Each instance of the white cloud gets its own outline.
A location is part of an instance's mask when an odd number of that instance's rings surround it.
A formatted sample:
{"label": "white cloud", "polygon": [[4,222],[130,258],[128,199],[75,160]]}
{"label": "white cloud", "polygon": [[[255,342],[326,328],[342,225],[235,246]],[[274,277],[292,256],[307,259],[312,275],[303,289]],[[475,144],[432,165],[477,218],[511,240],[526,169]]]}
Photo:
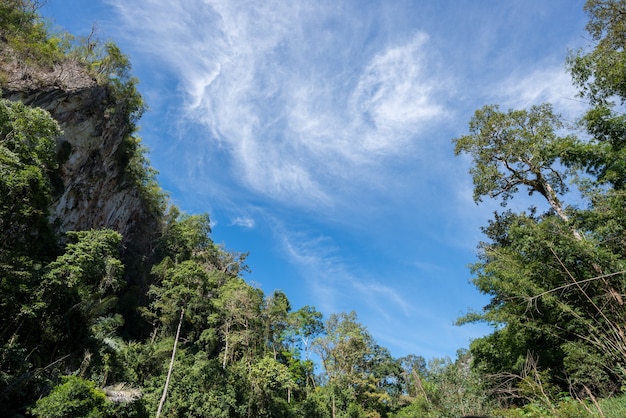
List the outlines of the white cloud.
{"label": "white cloud", "polygon": [[242,227],[247,229],[251,229],[255,227],[255,222],[253,218],[247,217],[237,217],[232,220],[232,225],[234,225]]}
{"label": "white cloud", "polygon": [[516,73],[500,83],[494,91],[499,92],[495,95],[496,103],[501,102],[504,108],[522,109],[548,102],[552,104],[555,110],[563,115],[566,119],[573,120],[581,115],[586,106],[577,96],[577,91],[572,82],[571,76],[562,65],[537,68],[525,74]]}
{"label": "white cloud", "polygon": [[375,278],[357,275],[358,268],[348,265],[343,258],[337,255],[341,250],[334,244],[332,239],[325,236],[309,237],[304,234],[297,234],[281,231],[281,226],[275,223],[275,233],[279,234],[289,261],[298,268],[311,290],[315,305],[320,307],[327,312],[335,312],[351,310],[362,304],[367,307],[368,312],[374,312],[384,318],[391,320],[391,316],[399,314],[409,317],[413,312],[412,306],[397,289],[383,284],[385,278]]}
{"label": "white cloud", "polygon": [[181,4],[155,0],[144,0],[131,3],[111,0],[127,21],[133,36],[144,49],[155,55],[179,76],[189,119],[205,126],[208,136],[201,140],[186,138],[185,148],[196,161],[191,167],[206,167],[207,150],[217,144],[229,153],[229,166],[225,167],[239,183],[258,194],[286,203],[309,207],[331,206],[358,183],[385,183],[386,170],[381,159],[404,156],[415,144],[416,135],[446,114],[436,97],[442,83],[430,71],[428,35],[420,32],[393,43],[381,44],[371,51],[365,51],[366,41],[361,33],[364,23],[339,14],[333,4],[298,2],[294,3],[272,2],[191,1]]}
{"label": "white cloud", "polygon": [[[298,271],[293,286],[308,288],[313,303],[327,313],[359,307],[359,315],[378,318],[378,332],[403,329],[395,335],[408,335],[415,322],[440,327],[443,304],[459,305],[449,294],[467,274],[451,278],[448,263],[440,262],[433,251],[449,253],[461,248],[470,257],[494,203],[474,206],[468,159],[453,157],[451,138],[466,133],[471,111],[489,102],[516,109],[550,100],[560,113],[575,103],[568,77],[561,66],[536,64],[542,60],[553,60],[553,51],[534,47],[536,13],[522,13],[515,5],[479,6],[469,1],[449,9],[413,2],[391,6],[389,2],[322,1],[188,0],[179,3],[163,0],[108,0],[125,20],[120,26],[138,57],[177,81],[182,105],[169,104],[167,123],[185,128],[167,147],[172,151],[165,164],[170,175],[176,171],[176,187],[185,193],[186,204],[195,198],[201,207],[212,205],[231,215],[230,224],[262,232],[268,224],[285,249],[281,252]],[[376,251],[378,265],[368,270],[359,263],[360,251]],[[365,242],[352,242],[351,254],[337,244],[356,231]],[[293,231],[313,220],[321,232],[300,234]],[[403,265],[416,264],[418,279],[406,273],[393,275]],[[447,293],[443,303],[433,302],[434,287]],[[390,326],[388,318],[412,319]],[[171,140],[159,137],[160,145]],[[536,60],[535,49],[544,56]],[[520,32],[520,25],[533,28]]]}
{"label": "white cloud", "polygon": [[429,37],[423,33],[418,33],[406,44],[393,46],[373,57],[361,74],[351,99],[351,107],[359,130],[366,130],[364,149],[368,151],[389,148],[394,152],[398,151],[399,145],[420,131],[420,125],[424,125],[440,118],[444,112],[443,108],[433,100],[432,95],[435,85],[425,74],[424,68],[427,64],[426,47]]}

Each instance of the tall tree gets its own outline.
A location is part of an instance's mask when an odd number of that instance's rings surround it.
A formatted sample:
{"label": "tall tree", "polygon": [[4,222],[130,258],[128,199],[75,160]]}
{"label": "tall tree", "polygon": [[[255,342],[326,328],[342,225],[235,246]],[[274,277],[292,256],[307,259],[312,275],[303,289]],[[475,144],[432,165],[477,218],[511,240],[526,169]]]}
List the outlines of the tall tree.
{"label": "tall tree", "polygon": [[293,342],[297,346],[304,352],[304,358],[307,362],[310,358],[311,343],[316,337],[324,331],[324,324],[322,320],[323,316],[313,307],[308,305],[290,313],[289,321],[290,321],[289,333],[290,333],[289,337]]}
{"label": "tall tree", "polygon": [[588,101],[591,106],[582,119],[583,124],[592,136],[592,140],[584,147],[572,153],[572,160],[586,167],[601,182],[610,184],[619,189],[623,189],[626,184],[626,116],[623,111],[626,98],[626,0],[588,0],[584,6],[589,18],[587,28],[593,43],[590,50],[579,50],[569,56],[567,62],[575,84],[579,87],[581,97]]}
{"label": "tall tree", "polygon": [[314,340],[314,348],[321,359],[327,384],[326,390],[330,398],[330,411],[332,416],[336,418],[341,410],[364,410],[384,412],[397,402],[391,397],[399,395],[397,383],[400,373],[399,363],[393,359],[387,350],[377,344],[369,332],[358,320],[355,311],[348,313],[332,314],[325,323],[325,333]]}
{"label": "tall tree", "polygon": [[470,170],[474,184],[474,198],[477,203],[485,196],[492,198],[501,198],[503,205],[523,187],[531,194],[539,192],[558,216],[568,222],[568,217],[559,196],[567,191],[566,173],[556,165],[562,148],[574,142],[573,136],[560,137],[555,133],[564,125],[548,103],[525,110],[510,110],[506,112],[500,111],[498,106],[486,106],[476,111],[470,122],[470,134],[454,140],[456,155],[467,152],[472,158],[472,166]]}
{"label": "tall tree", "polygon": [[[484,230],[489,240],[481,244],[479,260],[474,266],[475,284],[483,292],[491,296],[491,302],[481,314],[469,314],[464,320],[487,320],[498,328],[493,334],[472,343],[475,364],[489,372],[518,371],[524,366],[529,351],[538,356],[538,365],[551,368],[553,380],[568,375],[574,387],[590,389],[597,393],[609,393],[625,379],[618,366],[626,360],[626,339],[623,334],[624,300],[626,289],[623,282],[625,263],[623,247],[614,243],[624,242],[623,216],[624,186],[626,182],[626,120],[623,113],[626,81],[624,45],[626,2],[622,0],[589,0],[585,6],[590,18],[587,28],[595,44],[589,52],[579,51],[567,58],[573,78],[591,107],[581,120],[591,137],[584,141],[556,134],[565,128],[548,105],[534,107],[527,111],[500,112],[497,107],[489,106],[477,111],[470,124],[470,134],[455,140],[457,154],[468,153],[473,157],[471,173],[474,180],[476,201],[485,196],[502,198],[504,203],[523,186],[531,193],[537,192],[545,198],[554,214],[496,214],[495,219]],[[573,183],[589,202],[586,208],[566,207],[561,197]],[[589,174],[568,185],[566,175],[584,169]]]}
{"label": "tall tree", "polygon": [[47,218],[52,192],[50,175],[56,167],[54,148],[55,137],[61,133],[57,124],[46,111],[1,99],[0,106],[0,316],[5,319],[0,329],[0,342],[13,340],[26,311],[32,311],[32,292],[40,279],[42,263],[51,261],[56,252],[56,244]]}
{"label": "tall tree", "polygon": [[263,296],[261,291],[247,284],[241,278],[227,282],[220,290],[220,294],[213,302],[217,309],[219,317],[219,332],[223,343],[222,356],[222,366],[224,370],[228,364],[238,360],[243,360],[245,364],[249,366],[253,363],[256,356],[264,352],[264,345],[262,316]]}
{"label": "tall tree", "polygon": [[567,59],[575,82],[581,89],[581,94],[591,101],[592,105],[608,103],[614,98],[622,99],[626,98],[626,25],[624,17],[626,13],[626,0],[588,0],[584,8],[590,18],[586,28],[595,44],[590,52],[578,51]]}
{"label": "tall tree", "polygon": [[58,125],[45,110],[30,107],[18,102],[14,103],[0,98],[0,233],[3,238],[0,242],[0,256],[5,264],[26,254],[40,256],[50,251],[51,233],[47,219],[49,206],[53,190],[50,177],[57,166],[56,158],[54,150],[56,137],[61,133]]}
{"label": "tall tree", "polygon": [[285,335],[289,325],[288,320],[291,307],[290,303],[286,295],[281,291],[275,290],[270,296],[266,298],[263,315],[265,334],[265,338],[267,346],[271,351],[274,359],[276,360],[281,352],[285,350],[286,346]]}

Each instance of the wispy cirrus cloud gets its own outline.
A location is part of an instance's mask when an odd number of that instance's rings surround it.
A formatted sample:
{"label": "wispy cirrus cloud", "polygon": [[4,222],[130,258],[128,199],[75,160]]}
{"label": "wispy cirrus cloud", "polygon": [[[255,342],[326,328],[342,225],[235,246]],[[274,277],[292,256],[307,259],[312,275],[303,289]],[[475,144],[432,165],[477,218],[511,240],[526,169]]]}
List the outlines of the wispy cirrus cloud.
{"label": "wispy cirrus cloud", "polygon": [[[383,159],[393,156],[401,157],[417,145],[416,139],[422,129],[445,117],[446,112],[436,97],[443,83],[428,69],[433,67],[428,35],[419,31],[391,42],[379,42],[373,47],[368,42],[367,21],[351,18],[341,7],[329,2],[249,2],[244,5],[227,1],[191,1],[180,4],[156,0],[144,0],[131,3],[111,0],[128,24],[138,42],[178,75],[186,101],[186,113],[189,120],[206,127],[206,136],[187,144],[191,158],[205,158],[209,148],[217,145],[229,155],[220,169],[229,170],[240,185],[262,196],[302,206],[332,206],[342,195],[337,193],[355,182],[379,181],[387,175]],[[196,161],[193,166],[207,166],[207,161]]]}
{"label": "wispy cirrus cloud", "polygon": [[443,106],[436,101],[432,94],[436,89],[435,79],[427,75],[425,68],[428,63],[426,51],[427,51],[428,36],[423,33],[417,33],[406,43],[389,47],[372,58],[361,73],[351,98],[351,108],[356,128],[354,133],[365,131],[362,147],[366,152],[381,150],[396,153],[401,150],[403,145],[421,131],[421,127],[440,119],[445,113]]}
{"label": "wispy cirrus cloud", "polygon": [[[452,321],[462,312],[460,308],[452,314],[444,314],[445,304],[437,293],[419,285],[418,276],[399,278],[391,266],[386,273],[367,271],[351,263],[342,256],[344,252],[330,236],[316,235],[287,231],[278,227],[273,231],[281,238],[283,253],[293,265],[298,266],[301,277],[306,280],[307,296],[309,301],[325,314],[358,310],[359,319],[383,346],[389,344],[406,353],[417,352],[423,355],[439,355],[438,348],[442,341],[453,341],[460,346],[466,342],[468,335],[476,335],[476,329],[471,333],[456,328]],[[441,279],[446,273],[442,266],[437,266],[437,272],[431,277],[423,277],[423,281]],[[431,332],[416,332],[421,327],[427,327],[437,331]],[[443,280],[440,284],[445,289],[447,284]],[[452,293],[447,297],[454,297],[452,288],[447,290]],[[467,288],[467,284],[459,287]]]}
{"label": "wispy cirrus cloud", "polygon": [[241,217],[236,217],[231,221],[232,225],[234,225],[242,227],[248,229],[254,228],[255,226],[255,221],[253,218],[249,217],[243,217],[239,216]]}
{"label": "wispy cirrus cloud", "polygon": [[[301,304],[313,304],[327,313],[355,309],[389,342],[397,335],[396,346],[407,346],[421,338],[420,344],[436,346],[453,337],[452,318],[473,302],[464,265],[471,262],[481,229],[498,202],[474,206],[468,158],[454,158],[451,139],[465,134],[472,111],[486,104],[500,103],[503,108],[523,108],[546,101],[554,102],[556,111],[569,115],[573,96],[568,76],[557,61],[562,42],[546,42],[552,29],[561,33],[567,22],[553,23],[558,10],[571,10],[570,0],[503,3],[466,1],[412,2],[305,0],[300,1],[162,0],[105,0],[116,8],[119,26],[134,54],[151,71],[165,73],[166,82],[150,88],[168,90],[168,100],[178,93],[178,103],[167,102],[162,123],[174,131],[173,138],[157,138],[158,146],[171,151],[160,162],[174,189],[185,194],[184,204],[203,210],[210,206],[223,231],[236,231],[240,246],[259,245],[264,258],[255,272],[265,284],[307,293]],[[290,266],[283,280],[280,262]],[[435,331],[414,332],[411,327]]]}
{"label": "wispy cirrus cloud", "polygon": [[496,102],[515,109],[523,109],[544,103],[551,103],[555,110],[571,120],[582,115],[586,105],[577,95],[578,91],[573,84],[571,75],[567,71],[563,64],[539,66],[523,74],[516,73],[499,83],[498,87],[493,90],[497,92],[494,98]]}
{"label": "wispy cirrus cloud", "polygon": [[384,278],[371,278],[354,272],[359,269],[351,266],[340,256],[341,251],[329,236],[311,236],[304,233],[297,233],[286,231],[276,222],[275,233],[280,236],[284,252],[293,264],[298,266],[303,277],[307,278],[307,285],[311,290],[316,306],[320,307],[327,312],[337,312],[355,309],[359,305],[366,305],[369,311],[375,312],[384,318],[391,319],[387,312],[392,311],[406,317],[411,316],[413,309],[411,303],[392,286],[383,285]]}

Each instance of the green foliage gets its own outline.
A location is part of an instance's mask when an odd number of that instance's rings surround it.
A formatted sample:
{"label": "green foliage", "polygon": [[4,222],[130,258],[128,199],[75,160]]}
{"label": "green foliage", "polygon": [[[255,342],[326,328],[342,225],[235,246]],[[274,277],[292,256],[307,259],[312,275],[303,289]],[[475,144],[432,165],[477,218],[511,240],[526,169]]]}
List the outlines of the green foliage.
{"label": "green foliage", "polygon": [[[626,125],[622,109],[626,95],[624,40],[626,4],[623,0],[589,0],[584,8],[591,17],[587,28],[595,43],[592,50],[569,55],[568,62],[574,81],[591,106],[580,121],[592,138],[581,142],[574,137],[556,135],[566,128],[548,105],[534,106],[528,110],[501,112],[497,106],[487,106],[477,111],[470,123],[470,134],[454,140],[456,154],[466,153],[471,156],[475,201],[484,197],[501,198],[503,205],[523,187],[530,193],[537,192],[550,204],[551,212],[538,215],[533,207],[526,213],[499,212],[483,231],[488,239],[479,245],[479,261],[472,266],[475,287],[492,298],[482,312],[469,313],[458,322],[486,321],[494,326],[493,334],[472,341],[473,369],[483,374],[494,376],[494,389],[506,391],[523,408],[507,410],[505,416],[584,416],[591,413],[587,405],[559,395],[563,390],[578,397],[608,396],[616,392],[625,380],[626,342],[624,327],[626,287],[623,280],[626,269],[624,246],[623,188],[626,183],[625,144]],[[584,209],[565,205],[566,192],[575,185],[587,201]],[[535,359],[532,374],[528,368],[528,359]]]}
{"label": "green foliage", "polygon": [[40,327],[36,300],[33,293],[41,278],[42,266],[54,256],[57,249],[54,235],[47,219],[52,190],[49,175],[56,167],[54,156],[55,137],[60,134],[59,127],[46,111],[0,99],[0,237],[0,317],[4,318],[0,331],[0,402],[11,405],[10,399],[18,404],[40,385],[46,383],[34,372],[43,360],[38,350],[33,350]]}
{"label": "green foliage", "polygon": [[[121,235],[115,231],[107,230],[92,230],[90,231],[68,232],[68,238],[74,241],[67,245],[64,253],[46,267],[43,279],[35,292],[36,296],[47,313],[46,318],[51,321],[62,320],[57,315],[66,320],[68,316],[90,323],[97,318],[106,314],[115,304],[115,294],[122,284],[123,265],[118,258],[120,249]],[[51,326],[50,331],[56,328]]]}
{"label": "green foliage", "polygon": [[[493,334],[473,341],[469,352],[460,351],[455,359],[426,360],[415,355],[395,360],[358,321],[356,313],[332,314],[325,323],[313,306],[293,310],[287,296],[279,290],[267,295],[243,279],[246,255],[227,251],[212,241],[209,215],[187,215],[169,206],[135,131],[145,107],[127,57],[113,44],[89,38],[77,41],[67,35],[51,36],[36,13],[36,2],[9,0],[0,4],[0,35],[25,65],[48,66],[66,59],[81,63],[108,93],[107,116],[121,129],[124,138],[115,156],[122,185],[134,185],[158,229],[150,252],[136,255],[150,272],[142,287],[127,288],[122,272],[131,270],[118,259],[122,237],[111,230],[69,232],[65,248],[59,249],[47,222],[47,209],[54,192],[50,179],[60,160],[64,161],[70,150],[62,145],[55,159],[54,144],[59,129],[45,112],[4,101],[0,102],[0,287],[0,316],[7,319],[0,329],[0,401],[22,414],[30,403],[32,415],[48,416],[152,416],[156,412],[166,378],[180,312],[186,310],[163,414],[172,417],[454,417],[465,414],[574,417],[597,416],[598,404],[608,417],[623,406],[620,397],[596,402],[594,397],[616,394],[626,379],[625,319],[626,223],[623,186],[626,182],[625,119],[615,100],[624,100],[623,41],[624,1],[589,0],[586,7],[591,19],[588,27],[597,46],[590,53],[573,55],[568,61],[575,81],[594,106],[581,120],[593,139],[584,142],[562,133],[566,127],[548,104],[504,112],[492,105],[476,111],[468,135],[455,139],[455,153],[471,156],[476,202],[488,196],[505,203],[519,191],[540,194],[550,206],[550,212],[497,213],[484,231],[487,238],[472,269],[476,288],[492,298],[483,311],[467,314],[460,322],[485,321],[495,326]],[[97,387],[124,382],[143,393],[140,401],[114,406]],[[581,209],[565,205],[568,189],[577,186],[589,205]],[[33,402],[55,384],[57,375],[74,373],[37,402]],[[134,342],[123,338],[118,328],[136,329]],[[312,351],[322,360],[321,374],[316,377]],[[573,397],[589,397],[591,401],[580,402]],[[118,304],[118,297],[135,298]],[[142,316],[133,315],[137,303]]]}
{"label": "green foliage", "polygon": [[455,362],[448,359],[434,359],[429,362],[427,371],[425,375],[424,396],[429,400],[430,410],[437,411],[437,416],[444,417],[455,417],[465,415],[481,415],[488,412],[492,406],[486,394],[487,388],[485,380],[481,375],[471,368],[472,356],[468,351],[459,350]]}
{"label": "green foliage", "polygon": [[[606,365],[611,363],[611,359],[606,357],[606,353],[602,352],[588,345],[577,342],[567,342],[561,346],[564,354],[564,362],[563,367],[571,381],[575,383],[577,388],[585,388],[596,394],[603,396],[610,396],[617,388],[614,383],[610,372],[607,370]],[[579,395],[583,396],[586,394],[582,393]]]}
{"label": "green foliage", "polygon": [[68,232],[67,237],[72,241],[67,245],[64,253],[48,266],[47,279],[56,283],[60,283],[71,288],[76,288],[80,296],[85,298],[94,295],[99,298],[111,293],[120,288],[123,269],[122,263],[116,258],[119,253],[122,235],[115,231],[103,229],[104,230],[95,230],[72,232]]}
{"label": "green foliage", "polygon": [[343,380],[352,383],[357,383],[361,377],[359,371],[366,366],[367,357],[371,354],[373,342],[372,337],[362,325],[358,322],[356,313],[354,311],[348,314],[343,313],[331,315],[325,324],[325,335],[316,339],[315,344],[316,351],[320,355],[325,372],[330,383]]}
{"label": "green foliage", "polygon": [[[0,393],[3,400],[10,400],[9,405],[17,404],[41,390],[46,384],[46,373],[63,370],[63,366],[71,369],[77,367],[80,357],[87,367],[95,351],[94,362],[106,368],[108,361],[98,358],[107,353],[106,346],[113,343],[111,336],[122,321],[121,317],[112,315],[115,304],[115,293],[121,283],[122,264],[117,258],[121,236],[116,232],[104,230],[100,231],[85,231],[68,234],[72,241],[61,255],[21,283],[20,289],[24,296],[15,291],[2,294],[13,311],[12,316],[3,325],[2,331],[3,343],[0,359],[3,372],[1,376],[6,385]],[[100,370],[106,375],[106,370]]]}
{"label": "green foliage", "polygon": [[289,416],[287,401],[290,391],[294,388],[295,383],[287,366],[279,362],[272,357],[265,356],[250,367],[249,378],[251,390],[251,408],[247,415],[258,417],[270,417]]}
{"label": "green foliage", "polygon": [[290,350],[299,354],[303,353],[305,360],[309,361],[310,355],[312,340],[324,331],[324,326],[321,313],[311,306],[305,306],[291,313],[290,311],[287,319],[290,324],[285,331],[284,337],[291,346]]}
{"label": "green foliage", "polygon": [[181,214],[179,210],[175,207],[171,207],[164,219],[165,223],[162,236],[157,249],[158,256],[163,258],[168,257],[172,259],[176,262],[191,259],[196,252],[208,250],[213,244],[209,236],[211,232],[210,220],[208,215],[191,215]]}
{"label": "green foliage", "polygon": [[69,47],[70,39],[67,35],[50,36],[44,24],[36,13],[41,2],[33,0],[3,0],[0,4],[0,37],[18,54],[17,59],[33,65],[49,67],[63,59]]}
{"label": "green foliage", "polygon": [[[214,417],[242,416],[241,411],[244,407],[239,403],[243,400],[239,394],[241,390],[232,378],[222,370],[217,359],[209,359],[205,353],[200,352],[194,355],[183,348],[178,354],[167,399],[162,412],[163,416]],[[144,399],[147,404],[149,415],[154,417],[165,379],[165,373],[155,374],[152,379],[146,382]],[[161,364],[166,365],[167,360]]]}
{"label": "green foliage", "polygon": [[484,195],[491,198],[500,197],[503,205],[523,186],[529,194],[538,193],[542,195],[556,212],[561,216],[562,210],[558,195],[567,192],[566,175],[555,167],[561,149],[575,141],[572,137],[558,137],[555,132],[564,126],[559,117],[554,114],[549,103],[538,106],[534,106],[529,110],[510,110],[504,114],[497,106],[486,106],[476,112],[470,123],[470,134],[454,140],[456,154],[467,153],[472,157],[473,166],[470,170],[474,184],[474,200],[479,203]]}
{"label": "green foliage", "polygon": [[181,307],[185,307],[192,317],[196,314],[195,309],[201,309],[210,307],[208,301],[214,286],[210,283],[211,278],[205,268],[197,262],[192,260],[186,260],[177,264],[170,263],[168,258],[152,269],[154,274],[161,276],[160,285],[152,285],[147,295],[154,299],[151,307],[159,321],[170,331],[176,328]]}
{"label": "green foliage", "polygon": [[344,412],[350,410],[355,414],[357,409],[372,416],[384,416],[397,406],[397,399],[401,393],[399,381],[401,373],[399,364],[386,349],[376,344],[373,338],[363,325],[359,323],[355,312],[348,313],[332,314],[324,324],[325,333],[314,340],[314,348],[321,359],[328,388],[326,394],[330,401],[329,405],[332,411],[339,410]]}
{"label": "green foliage", "polygon": [[413,418],[417,417],[428,418],[432,418],[439,417],[435,411],[431,411],[431,406],[425,399],[421,398],[416,400],[407,406],[402,408],[391,416],[394,418]]}
{"label": "green foliage", "polygon": [[626,416],[626,395],[622,394],[612,398],[603,399],[599,401],[599,405],[605,417],[610,418],[616,418]]}
{"label": "green foliage", "polygon": [[15,103],[2,99],[0,103],[0,231],[6,239],[0,240],[0,257],[7,263],[7,255],[15,257],[25,253],[34,253],[49,250],[50,240],[50,232],[47,220],[48,209],[51,199],[51,184],[48,176],[56,167],[54,149],[55,139],[60,133],[58,125],[47,112],[41,109],[34,109],[19,103]]}
{"label": "green foliage", "polygon": [[[520,373],[529,350],[538,356],[541,367],[552,369],[562,379],[566,372],[570,383],[576,390],[592,386],[596,394],[612,392],[622,368],[611,366],[612,362],[623,358],[622,339],[615,331],[623,322],[624,313],[620,295],[624,290],[620,274],[601,279],[597,277],[598,271],[619,272],[624,271],[624,262],[612,252],[591,238],[590,233],[585,240],[577,239],[567,226],[553,216],[536,217],[510,214],[497,217],[485,231],[492,242],[482,244],[479,262],[474,265],[475,285],[483,292],[492,296],[492,301],[482,314],[471,314],[466,320],[485,320],[499,327],[492,335],[475,340],[471,346],[478,368],[487,373]],[[595,365],[603,368],[590,374]]]}
{"label": "green foliage", "polygon": [[626,25],[623,18],[626,13],[626,2],[622,0],[588,0],[585,5],[585,10],[590,17],[586,28],[596,43],[593,50],[588,53],[579,52],[568,59],[574,81],[581,89],[581,95],[591,100],[593,105],[605,103],[615,96],[622,99],[626,98],[626,50]]}
{"label": "green foliage", "polygon": [[76,376],[64,376],[61,384],[55,387],[49,395],[37,401],[36,406],[30,411],[35,416],[50,418],[80,417],[91,418],[97,418],[114,417],[113,405],[107,401],[106,397],[103,391],[96,388],[95,383]]}
{"label": "green foliage", "polygon": [[593,137],[593,147],[587,147],[588,152],[579,157],[593,175],[597,176],[599,181],[606,182],[621,190],[626,184],[626,167],[624,167],[624,152],[626,126],[623,107],[626,96],[626,70],[625,31],[624,16],[626,12],[626,2],[622,0],[588,0],[585,6],[585,10],[589,16],[587,29],[595,43],[590,51],[578,51],[569,55],[567,62],[575,84],[579,87],[580,95],[589,101],[592,106],[583,118],[582,123]]}
{"label": "green foliage", "polygon": [[237,361],[242,361],[250,366],[256,356],[264,352],[263,327],[261,317],[263,302],[263,295],[261,291],[248,285],[242,279],[236,279],[228,282],[222,287],[219,296],[213,301],[220,318],[218,324],[219,334],[224,345],[222,356],[223,367]]}
{"label": "green foliage", "polygon": [[618,418],[623,417],[626,410],[626,404],[623,396],[612,398],[603,399],[598,402],[584,401],[578,400],[568,396],[562,396],[548,404],[537,402],[532,402],[518,408],[497,409],[493,411],[494,416],[506,418],[599,418]]}
{"label": "green foliage", "polygon": [[496,416],[507,418],[590,418],[601,417],[584,404],[571,398],[564,398],[563,400],[556,402],[550,408],[534,403],[530,403],[518,408],[513,408],[502,410],[498,410]]}
{"label": "green foliage", "polygon": [[271,351],[274,358],[277,358],[278,354],[286,349],[286,340],[285,336],[289,326],[289,315],[291,308],[290,302],[285,294],[281,291],[274,291],[273,294],[266,298],[263,313],[263,319],[265,328],[264,333],[264,339],[267,341],[268,347]]}

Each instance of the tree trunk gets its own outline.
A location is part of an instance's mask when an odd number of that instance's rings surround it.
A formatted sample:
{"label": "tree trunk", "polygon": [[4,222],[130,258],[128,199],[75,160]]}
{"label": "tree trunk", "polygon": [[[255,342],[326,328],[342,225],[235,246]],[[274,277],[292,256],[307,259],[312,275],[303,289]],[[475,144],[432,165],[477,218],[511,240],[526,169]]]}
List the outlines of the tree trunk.
{"label": "tree trunk", "polygon": [[[539,188],[535,187],[546,199],[550,205],[560,218],[566,223],[568,223],[569,219],[550,184],[542,178],[538,177],[537,181],[539,184]],[[610,296],[617,301],[620,306],[624,304],[621,296],[609,282],[606,278],[602,278],[602,281],[607,288]],[[599,276],[603,276],[604,274],[602,269],[598,263],[592,261],[591,265],[598,277]],[[582,242],[584,239],[580,232],[575,227],[571,227],[572,234],[576,240]]]}
{"label": "tree trunk", "polygon": [[163,406],[167,395],[167,392],[173,368],[176,352],[177,344],[183,320],[184,314],[184,308],[182,308],[174,343],[173,348],[172,355],[167,376],[163,392],[156,415],[156,418],[159,418]]}
{"label": "tree trunk", "polygon": [[229,341],[228,337],[226,338],[225,339],[225,345],[223,358],[222,363],[222,368],[225,370],[227,363],[228,354],[229,346]]}

